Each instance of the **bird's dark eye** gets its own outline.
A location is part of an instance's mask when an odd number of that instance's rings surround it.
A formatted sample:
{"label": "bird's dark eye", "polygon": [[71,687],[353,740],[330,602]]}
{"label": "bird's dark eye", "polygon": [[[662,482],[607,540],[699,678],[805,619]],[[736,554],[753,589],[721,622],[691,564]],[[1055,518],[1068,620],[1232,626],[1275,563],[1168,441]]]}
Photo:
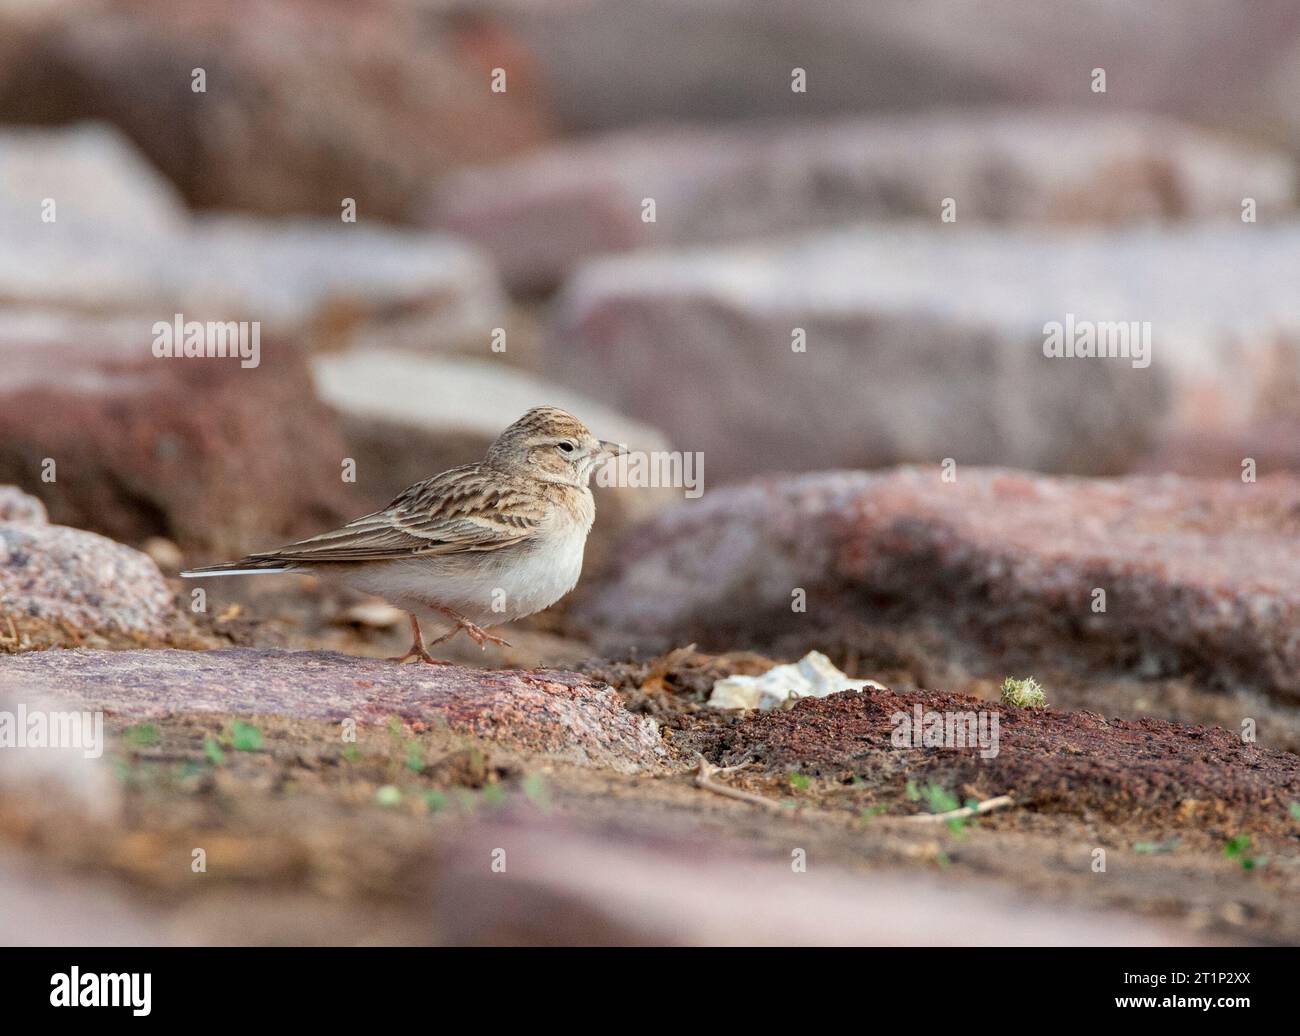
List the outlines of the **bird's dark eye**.
{"label": "bird's dark eye", "polygon": [[567,454],[572,452],[575,448],[573,443],[566,441],[557,442],[557,448],[562,452]]}

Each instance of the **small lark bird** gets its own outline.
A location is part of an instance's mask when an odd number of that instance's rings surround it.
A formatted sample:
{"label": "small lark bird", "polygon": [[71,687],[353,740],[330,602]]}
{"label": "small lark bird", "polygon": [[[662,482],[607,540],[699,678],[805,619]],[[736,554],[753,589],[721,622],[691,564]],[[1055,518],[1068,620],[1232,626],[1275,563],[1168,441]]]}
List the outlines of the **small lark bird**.
{"label": "small lark bird", "polygon": [[594,504],[588,482],[603,459],[625,452],[622,446],[597,440],[579,419],[558,408],[541,407],[530,410],[498,437],[480,463],[457,467],[406,488],[386,509],[357,519],[340,529],[234,562],[181,573],[186,578],[312,570],[333,576],[356,589],[385,599],[409,612],[413,641],[409,651],[395,661],[419,660],[436,665],[422,637],[420,617],[453,623],[449,631],[430,643],[438,643],[463,630],[479,645],[508,643],[486,632],[481,625],[508,622],[545,609],[570,591],[579,579],[586,540],[594,519]]}

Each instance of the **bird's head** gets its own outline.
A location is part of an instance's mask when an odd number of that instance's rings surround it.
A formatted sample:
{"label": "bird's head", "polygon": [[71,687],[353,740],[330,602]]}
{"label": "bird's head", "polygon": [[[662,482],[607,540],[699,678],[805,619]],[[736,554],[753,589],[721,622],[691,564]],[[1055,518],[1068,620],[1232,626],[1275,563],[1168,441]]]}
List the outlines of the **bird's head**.
{"label": "bird's head", "polygon": [[621,445],[597,439],[581,421],[566,411],[553,407],[532,408],[500,434],[488,450],[486,461],[488,465],[509,473],[569,486],[586,487],[596,467],[609,457],[625,452]]}

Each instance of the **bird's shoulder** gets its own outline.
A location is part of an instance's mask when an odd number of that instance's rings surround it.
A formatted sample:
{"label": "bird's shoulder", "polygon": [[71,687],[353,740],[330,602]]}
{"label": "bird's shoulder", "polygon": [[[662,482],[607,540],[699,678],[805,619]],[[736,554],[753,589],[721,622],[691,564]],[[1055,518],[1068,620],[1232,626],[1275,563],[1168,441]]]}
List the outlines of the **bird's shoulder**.
{"label": "bird's shoulder", "polygon": [[470,464],[453,468],[410,486],[397,495],[383,512],[399,519],[433,522],[454,520],[458,518],[489,518],[522,530],[540,524],[546,517],[550,502],[536,482],[479,464]]}

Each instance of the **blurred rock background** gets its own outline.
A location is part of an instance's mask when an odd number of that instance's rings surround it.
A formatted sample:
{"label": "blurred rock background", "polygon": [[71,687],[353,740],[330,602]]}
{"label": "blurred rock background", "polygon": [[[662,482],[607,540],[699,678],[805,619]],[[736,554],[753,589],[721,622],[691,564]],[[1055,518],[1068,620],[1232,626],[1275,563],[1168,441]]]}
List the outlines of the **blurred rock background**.
{"label": "blurred rock background", "polygon": [[[179,568],[271,546],[380,507],[406,484],[470,459],[528,406],[557,403],[633,449],[702,454],[704,489],[601,488],[585,579],[573,599],[510,634],[519,648],[474,663],[597,665],[591,678],[463,673],[466,727],[510,743],[530,702],[551,757],[594,706],[552,707],[592,689],[620,723],[655,716],[675,765],[768,737],[746,719],[716,730],[701,718],[683,645],[794,658],[811,648],[915,696],[940,687],[988,701],[1009,671],[1045,675],[1056,706],[1227,727],[1259,718],[1276,804],[1227,767],[1222,789],[1171,802],[1161,767],[1125,812],[1202,844],[1173,897],[1193,930],[1291,940],[1300,927],[1289,885],[1269,893],[1223,871],[1220,844],[1248,820],[1285,847],[1298,777],[1300,573],[1300,8],[1290,1],[1013,0],[488,0],[0,0],[0,646],[30,656],[0,669],[15,694],[42,672],[52,694],[100,672],[121,720],[158,720],[197,769],[182,780],[236,788],[272,862],[246,847],[243,904],[266,874],[342,913],[278,938],[357,939],[348,882],[381,896],[413,887],[401,868],[429,856],[424,813],[390,820],[391,871],[319,841],[318,828],[353,846],[353,807],[395,780],[384,746],[367,745],[369,786],[339,768],[334,733],[317,712],[325,669],[374,716],[415,694],[407,672],[378,669],[361,683],[346,659],[275,655],[281,645],[386,655],[401,648],[402,615],[327,597],[312,580],[224,582],[203,619],[190,616]],[[474,908],[483,886],[449,863],[439,933],[414,925],[405,906],[375,923],[375,939],[662,941],[668,923],[683,941],[976,941],[931,914],[892,919],[874,883],[870,925],[827,927],[862,888],[836,876],[811,902],[816,926],[766,894],[730,904],[731,864],[700,866],[672,880],[715,902],[713,913],[643,903],[628,921],[629,888],[560,880]],[[1040,894],[1062,885],[1061,846],[1098,844],[1093,814],[1025,810],[1025,853],[979,842],[980,869],[1020,883],[1033,856]],[[532,833],[538,855],[622,859],[609,831],[634,828],[620,810],[619,766],[555,780],[599,834]],[[155,357],[152,327],[175,318],[261,324],[261,362]],[[1075,320],[1151,323],[1151,361],[1046,358],[1044,325]],[[186,710],[267,714],[275,758],[203,762],[211,721]],[[1038,922],[995,907],[973,927],[1010,941],[1153,939],[1151,929],[1080,929],[1073,913]],[[829,769],[823,810],[890,802],[893,770],[854,762],[870,730],[819,726],[815,707],[794,717],[879,782],[850,801]],[[140,819],[112,865],[146,887],[174,882],[164,840]],[[529,781],[555,760],[530,757],[449,781],[532,801]],[[685,783],[654,809],[672,847],[708,793]],[[1160,900],[1169,875],[1133,859],[1111,906]],[[98,873],[114,831],[45,839]],[[949,858],[936,842],[875,840],[875,864]],[[783,827],[731,827],[738,844],[776,846],[809,833],[800,814]],[[238,648],[214,655],[33,652],[69,646]],[[277,791],[321,777],[327,825]],[[9,796],[0,826],[31,840],[31,792]],[[857,833],[824,843],[845,868],[863,867]],[[441,796],[447,756],[402,793]],[[773,762],[755,788],[787,795],[786,773]],[[1117,803],[1111,782],[1072,773],[1071,781]],[[593,663],[672,647],[666,662]],[[306,720],[323,724],[309,753],[294,747]],[[664,875],[663,858],[645,854],[626,869]],[[27,885],[9,874],[0,895],[26,902]],[[1089,608],[1099,584],[1112,594],[1108,613]],[[271,916],[245,940],[275,939]],[[1076,875],[1076,905],[1096,905]]]}
{"label": "blurred rock background", "polygon": [[[1295,157],[1300,151],[1300,11],[1281,1],[1238,7],[1186,0],[1140,10],[1112,1],[1054,5],[1005,0],[990,4],[581,0],[539,3],[109,0],[84,4],[7,0],[0,4],[0,352],[0,479],[39,493],[56,519],[132,541],[164,536],[200,558],[251,549],[380,504],[409,480],[474,456],[494,430],[531,402],[563,401],[608,435],[648,447],[704,452],[708,486],[761,472],[955,461],[1084,474],[1167,471],[1231,477],[1247,455],[1271,472],[1300,465]],[[149,355],[149,326],[178,312],[191,319],[260,320],[268,342],[258,370],[166,363]],[[1041,326],[1069,312],[1082,319],[1153,322],[1153,364],[1044,359]],[[606,506],[610,527],[658,508],[673,495],[647,491]],[[40,482],[41,460],[57,453],[72,467],[54,484]],[[339,480],[342,458],[358,460],[357,482]],[[807,353],[789,348],[796,327],[806,334]]]}
{"label": "blurred rock background", "polygon": [[[1300,13],[1281,1],[1233,9],[1214,3],[1044,5],[1012,0],[955,11],[946,3],[619,2],[507,3],[119,0],[82,4],[4,0],[0,70],[0,348],[6,353],[0,480],[38,491],[40,460],[54,452],[80,459],[44,497],[54,518],[134,541],[157,534],[206,556],[253,548],[380,503],[412,478],[469,457],[524,404],[562,399],[613,438],[704,453],[710,485],[763,471],[954,460],[1093,474],[1160,469],[1227,476],[1246,454],[1274,469],[1298,463],[1295,155],[1300,149]],[[260,320],[269,341],[259,370],[170,370],[147,352],[149,326],[177,311],[193,319]],[[1153,321],[1154,361],[1149,370],[1041,357],[1042,324],[1069,311],[1084,319]],[[668,497],[648,493],[622,510],[638,517]],[[342,456],[360,460],[356,484],[339,482]],[[791,352],[793,328],[805,329],[807,353]]]}

